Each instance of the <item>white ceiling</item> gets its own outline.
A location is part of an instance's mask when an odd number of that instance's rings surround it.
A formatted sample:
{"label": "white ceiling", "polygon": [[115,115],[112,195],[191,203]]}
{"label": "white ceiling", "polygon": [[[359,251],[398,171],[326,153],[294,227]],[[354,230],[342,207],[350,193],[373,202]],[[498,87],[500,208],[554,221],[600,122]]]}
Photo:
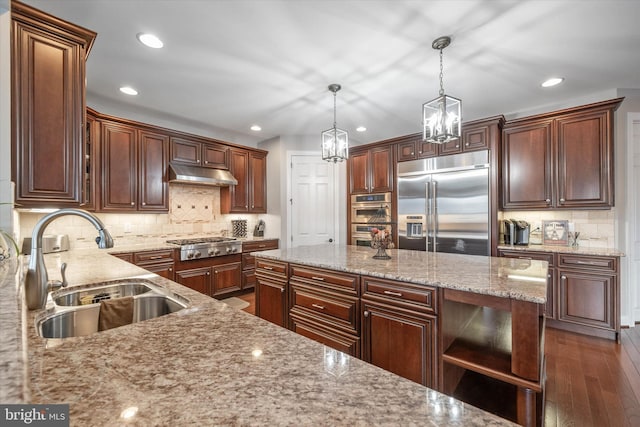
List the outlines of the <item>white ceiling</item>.
{"label": "white ceiling", "polygon": [[[640,88],[640,0],[541,0],[537,1],[485,0],[411,1],[331,0],[23,0],[28,4],[99,33],[87,64],[87,105],[108,104],[191,125],[222,132],[238,133],[239,140],[256,142],[283,135],[318,135],[333,124],[333,97],[326,87],[333,82],[342,85],[337,104],[337,125],[348,131],[352,140],[365,143],[421,131],[421,104],[438,95],[439,52],[430,47],[433,39],[448,34],[453,42],[444,51],[444,91],[463,100],[463,120],[471,120],[500,114],[509,115],[617,88]],[[145,47],[135,39],[138,32],[153,32],[165,42],[165,48],[157,50]],[[540,88],[541,81],[552,76],[565,76],[566,82],[554,88]],[[130,84],[140,92],[136,98],[119,93],[118,87]],[[264,128],[257,134],[248,129],[254,123]],[[360,124],[368,128],[363,134],[354,131]]]}

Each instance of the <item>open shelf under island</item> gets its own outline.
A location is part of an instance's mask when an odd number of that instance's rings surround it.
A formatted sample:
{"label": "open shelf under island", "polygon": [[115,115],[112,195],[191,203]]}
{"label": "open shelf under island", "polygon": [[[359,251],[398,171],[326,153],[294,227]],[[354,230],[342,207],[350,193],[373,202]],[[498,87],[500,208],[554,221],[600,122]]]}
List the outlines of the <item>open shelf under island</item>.
{"label": "open shelf under island", "polygon": [[544,305],[546,301],[548,262],[542,261],[397,250],[389,250],[390,260],[373,259],[374,249],[355,246],[319,245],[269,251],[256,253],[256,314],[265,319],[390,371],[523,425],[541,425],[544,415]]}

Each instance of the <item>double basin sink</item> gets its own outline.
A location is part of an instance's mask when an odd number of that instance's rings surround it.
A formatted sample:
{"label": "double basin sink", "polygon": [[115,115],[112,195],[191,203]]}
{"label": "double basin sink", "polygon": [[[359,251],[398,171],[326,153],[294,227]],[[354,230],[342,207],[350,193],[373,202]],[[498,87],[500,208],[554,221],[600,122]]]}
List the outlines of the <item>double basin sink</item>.
{"label": "double basin sink", "polygon": [[157,285],[145,279],[124,279],[73,288],[65,288],[51,293],[52,306],[36,318],[35,323],[38,335],[44,338],[64,338],[88,335],[99,332],[100,301],[128,297],[133,297],[133,318],[132,323],[143,321],[182,310],[189,306],[189,302],[183,297]]}

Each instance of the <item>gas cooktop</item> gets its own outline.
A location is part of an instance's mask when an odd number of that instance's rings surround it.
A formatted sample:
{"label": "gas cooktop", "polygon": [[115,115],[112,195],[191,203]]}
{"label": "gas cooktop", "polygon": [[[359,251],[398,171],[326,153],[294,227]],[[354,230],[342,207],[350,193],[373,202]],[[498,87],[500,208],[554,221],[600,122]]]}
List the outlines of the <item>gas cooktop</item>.
{"label": "gas cooktop", "polygon": [[242,242],[234,238],[213,236],[209,237],[167,240],[166,242],[172,244],[180,245],[180,261],[214,257],[234,254],[242,252]]}

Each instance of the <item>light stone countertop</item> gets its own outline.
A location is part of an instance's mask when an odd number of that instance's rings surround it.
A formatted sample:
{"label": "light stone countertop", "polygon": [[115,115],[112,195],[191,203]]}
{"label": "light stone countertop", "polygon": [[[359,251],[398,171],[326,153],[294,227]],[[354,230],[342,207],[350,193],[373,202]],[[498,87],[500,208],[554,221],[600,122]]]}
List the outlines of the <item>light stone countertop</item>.
{"label": "light stone countertop", "polygon": [[257,257],[284,261],[357,274],[453,289],[482,294],[527,301],[541,304],[546,302],[548,265],[547,261],[524,260],[509,258],[451,254],[408,250],[386,249],[391,258],[387,260],[373,259],[376,250],[366,247],[325,244],[321,245],[264,251],[251,253]]}
{"label": "light stone countertop", "polygon": [[581,255],[604,256],[624,257],[625,253],[614,248],[592,248],[579,246],[577,247],[572,247],[561,245],[539,245],[531,244],[527,246],[515,245],[499,245],[498,249],[521,251],[533,251],[559,253]]}
{"label": "light stone countertop", "polygon": [[[29,381],[25,383],[2,383],[2,396],[10,395],[26,385],[28,391],[16,399],[34,403],[70,403],[72,426],[151,425],[323,425],[350,426],[391,425],[510,426],[514,424],[347,355],[340,365],[340,355],[327,347],[203,295],[111,256],[105,251],[94,249],[45,255],[51,279],[56,279],[61,262],[68,262],[67,277],[72,286],[127,277],[144,277],[190,300],[192,306],[180,312],[83,337],[60,340],[48,340],[37,337],[33,320],[40,310],[26,311],[23,304],[13,301],[12,318],[4,310],[1,318],[3,339],[8,329],[11,336],[26,337],[28,344],[12,356],[21,356]],[[10,266],[7,273],[0,269],[0,284],[18,296],[19,266]],[[119,417],[122,411],[132,407],[139,408],[135,417],[126,421]],[[18,361],[5,359],[9,353],[1,352],[3,372]]]}

